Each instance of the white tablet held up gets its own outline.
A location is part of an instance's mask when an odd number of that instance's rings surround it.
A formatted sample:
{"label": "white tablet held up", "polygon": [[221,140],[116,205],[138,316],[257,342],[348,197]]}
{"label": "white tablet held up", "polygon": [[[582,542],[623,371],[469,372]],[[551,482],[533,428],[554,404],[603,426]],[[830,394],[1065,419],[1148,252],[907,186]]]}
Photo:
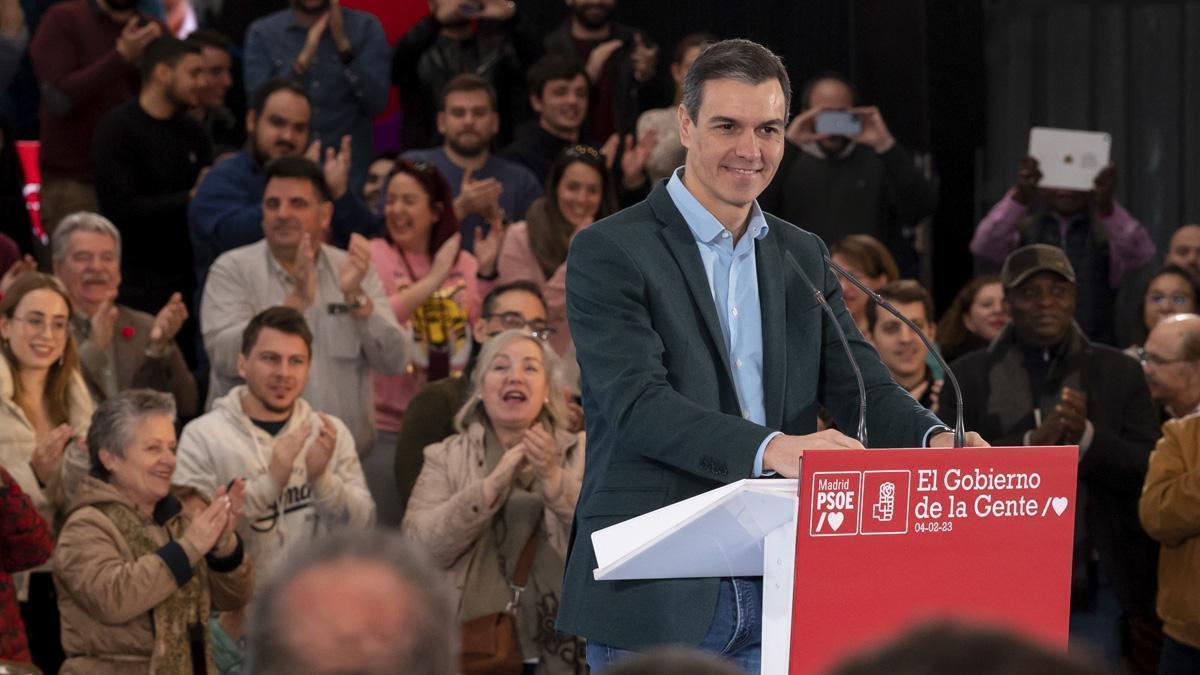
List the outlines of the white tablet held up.
{"label": "white tablet held up", "polygon": [[1038,187],[1059,188],[1085,191],[1093,189],[1095,176],[1110,162],[1111,138],[1108,133],[1039,127],[1033,127],[1030,133],[1029,154],[1038,161],[1042,177]]}

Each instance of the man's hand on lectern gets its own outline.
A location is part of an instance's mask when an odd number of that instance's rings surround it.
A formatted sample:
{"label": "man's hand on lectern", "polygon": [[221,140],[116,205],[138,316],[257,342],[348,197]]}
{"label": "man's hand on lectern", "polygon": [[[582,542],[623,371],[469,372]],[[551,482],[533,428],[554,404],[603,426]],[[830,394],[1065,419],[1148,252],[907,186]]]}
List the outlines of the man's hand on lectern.
{"label": "man's hand on lectern", "polygon": [[829,429],[812,434],[801,436],[779,435],[771,440],[764,451],[762,466],[764,472],[773,471],[786,478],[797,478],[799,474],[801,457],[804,451],[810,449],[863,449],[863,445],[855,439],[833,429]]}
{"label": "man's hand on lectern", "polygon": [[[954,436],[953,432],[945,431],[936,434],[930,438],[928,447],[933,448],[946,447],[944,448],[953,447],[954,443]],[[964,447],[991,447],[990,443],[985,440],[976,432],[966,432],[964,439]]]}

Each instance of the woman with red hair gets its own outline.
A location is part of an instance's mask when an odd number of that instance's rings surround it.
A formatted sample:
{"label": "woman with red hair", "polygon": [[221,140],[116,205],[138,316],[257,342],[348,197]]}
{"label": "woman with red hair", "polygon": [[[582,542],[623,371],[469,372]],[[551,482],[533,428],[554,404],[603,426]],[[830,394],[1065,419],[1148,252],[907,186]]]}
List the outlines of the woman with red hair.
{"label": "woman with red hair", "polygon": [[379,433],[374,450],[364,462],[364,469],[376,503],[379,523],[397,527],[402,513],[394,482],[392,465],[402,416],[410,400],[425,383],[463,371],[472,351],[470,327],[478,317],[484,296],[494,283],[496,263],[504,228],[500,222],[492,223],[487,236],[476,231],[475,255],[460,248],[460,239],[450,186],[434,165],[398,159],[384,182],[385,235],[371,242],[372,262],[383,283],[397,320],[411,329],[415,345],[406,372],[396,376],[374,375],[376,425]]}

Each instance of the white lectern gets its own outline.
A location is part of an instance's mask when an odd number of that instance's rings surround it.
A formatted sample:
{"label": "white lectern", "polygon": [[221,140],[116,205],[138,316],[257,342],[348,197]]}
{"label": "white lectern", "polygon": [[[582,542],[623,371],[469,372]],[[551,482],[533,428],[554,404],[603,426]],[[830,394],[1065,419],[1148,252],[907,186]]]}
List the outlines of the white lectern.
{"label": "white lectern", "polygon": [[784,675],[788,673],[798,503],[797,480],[745,479],[595,532],[591,537],[599,566],[593,575],[599,581],[703,577],[763,576],[762,675]]}

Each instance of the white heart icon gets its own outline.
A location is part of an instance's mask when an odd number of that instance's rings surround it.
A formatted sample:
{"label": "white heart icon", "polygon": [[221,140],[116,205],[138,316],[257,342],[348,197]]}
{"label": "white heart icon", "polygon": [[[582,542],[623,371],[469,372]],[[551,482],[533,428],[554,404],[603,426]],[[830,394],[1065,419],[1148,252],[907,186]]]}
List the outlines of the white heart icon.
{"label": "white heart icon", "polygon": [[844,514],[841,512],[834,512],[829,514],[828,518],[828,522],[832,530],[836,532],[840,527],[844,520]]}
{"label": "white heart icon", "polygon": [[1068,506],[1068,499],[1064,497],[1056,497],[1051,500],[1051,506],[1056,513],[1056,514],[1061,516]]}

